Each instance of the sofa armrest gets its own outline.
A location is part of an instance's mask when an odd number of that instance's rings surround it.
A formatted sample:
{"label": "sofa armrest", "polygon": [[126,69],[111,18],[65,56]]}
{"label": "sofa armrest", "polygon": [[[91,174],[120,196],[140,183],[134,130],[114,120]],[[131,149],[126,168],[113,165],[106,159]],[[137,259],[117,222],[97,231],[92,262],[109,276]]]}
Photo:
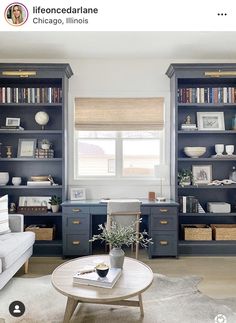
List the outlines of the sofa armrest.
{"label": "sofa armrest", "polygon": [[11,231],[14,232],[23,232],[24,230],[24,216],[21,214],[9,214],[9,226]]}

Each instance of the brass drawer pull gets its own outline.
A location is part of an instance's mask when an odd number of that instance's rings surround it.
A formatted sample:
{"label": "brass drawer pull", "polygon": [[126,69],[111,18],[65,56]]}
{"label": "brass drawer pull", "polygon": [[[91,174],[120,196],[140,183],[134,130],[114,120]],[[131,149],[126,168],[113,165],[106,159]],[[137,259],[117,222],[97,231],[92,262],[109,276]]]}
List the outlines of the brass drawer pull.
{"label": "brass drawer pull", "polygon": [[78,212],[82,211],[78,208],[74,208],[73,210],[72,208],[72,212]]}
{"label": "brass drawer pull", "polygon": [[160,209],[160,212],[163,213],[167,213],[168,211],[168,209]]}
{"label": "brass drawer pull", "polygon": [[76,224],[80,224],[80,220],[75,220],[71,223]]}
{"label": "brass drawer pull", "polygon": [[163,245],[168,245],[168,241],[164,240],[160,240],[159,243],[160,245],[165,246]]}
{"label": "brass drawer pull", "polygon": [[164,225],[168,224],[168,221],[166,220],[160,220],[160,224]]}
{"label": "brass drawer pull", "polygon": [[80,243],[80,241],[78,239],[77,241],[73,241],[72,244],[75,245],[79,245]]}

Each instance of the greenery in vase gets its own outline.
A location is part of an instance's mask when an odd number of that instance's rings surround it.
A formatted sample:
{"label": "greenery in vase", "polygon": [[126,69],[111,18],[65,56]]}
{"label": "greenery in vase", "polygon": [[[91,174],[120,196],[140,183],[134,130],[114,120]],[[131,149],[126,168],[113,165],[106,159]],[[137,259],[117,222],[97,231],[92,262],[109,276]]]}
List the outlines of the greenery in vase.
{"label": "greenery in vase", "polygon": [[62,201],[61,198],[55,195],[54,195],[50,198],[49,203],[49,204],[54,205],[60,205]]}
{"label": "greenery in vase", "polygon": [[[109,229],[104,226],[101,224],[98,225],[98,230],[102,232],[93,236],[91,240],[88,241],[92,242],[98,240],[104,241],[107,244],[112,246],[112,248],[120,248],[124,245],[129,246],[133,244],[138,242],[141,246],[147,248],[148,244],[152,244],[152,238],[148,238],[148,234],[145,231],[141,233],[141,232],[137,234],[136,231],[136,227],[137,221],[134,221],[131,225],[127,226],[123,226],[113,221],[110,228]],[[137,222],[141,223],[143,219],[141,219]]]}
{"label": "greenery in vase", "polygon": [[187,182],[191,183],[192,179],[193,179],[193,175],[191,170],[185,169],[183,169],[179,171],[178,174],[178,180],[180,185],[185,182]]}

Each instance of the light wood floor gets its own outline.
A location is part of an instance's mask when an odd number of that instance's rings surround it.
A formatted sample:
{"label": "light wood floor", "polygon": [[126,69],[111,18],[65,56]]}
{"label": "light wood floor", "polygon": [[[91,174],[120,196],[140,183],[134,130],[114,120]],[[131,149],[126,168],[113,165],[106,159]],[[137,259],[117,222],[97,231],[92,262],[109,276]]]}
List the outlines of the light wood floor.
{"label": "light wood floor", "polygon": [[[175,277],[179,277],[189,275],[195,275],[203,278],[198,287],[201,292],[213,298],[219,298],[236,297],[236,257],[180,257],[179,259],[171,258],[162,258],[148,259],[145,250],[141,250],[140,253],[139,259],[151,267],[153,272]],[[31,257],[29,267],[29,272],[27,275],[23,275],[23,271],[21,269],[17,274],[17,276],[28,277],[34,277],[51,274],[53,270],[63,262],[68,260],[64,260],[58,257]]]}

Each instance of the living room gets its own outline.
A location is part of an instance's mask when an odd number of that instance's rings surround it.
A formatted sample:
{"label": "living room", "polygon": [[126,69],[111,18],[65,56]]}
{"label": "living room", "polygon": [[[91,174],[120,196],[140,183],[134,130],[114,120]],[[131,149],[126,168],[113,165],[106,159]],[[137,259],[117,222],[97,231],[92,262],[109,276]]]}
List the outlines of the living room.
{"label": "living room", "polygon": [[[152,269],[154,276],[152,286],[143,292],[143,317],[138,309],[123,305],[82,304],[76,310],[70,322],[124,321],[129,322],[212,322],[232,322],[236,321],[235,276],[236,262],[234,236],[224,240],[214,238],[212,224],[235,225],[234,190],[233,184],[208,185],[215,181],[230,180],[230,172],[234,164],[233,156],[227,156],[226,146],[233,146],[235,139],[231,123],[234,113],[234,100],[214,103],[213,108],[204,103],[176,102],[177,91],[175,81],[182,89],[223,87],[233,89],[235,82],[235,45],[233,32],[217,32],[217,38],[213,32],[124,32],[48,32],[20,33],[1,32],[1,45],[0,64],[1,72],[37,71],[36,80],[31,76],[18,80],[19,75],[1,75],[0,87],[58,88],[63,84],[63,102],[48,104],[40,102],[32,112],[32,103],[16,103],[12,101],[0,104],[2,109],[1,126],[7,127],[6,118],[18,118],[24,130],[0,129],[2,146],[1,151],[0,172],[9,172],[9,180],[1,189],[1,196],[7,194],[10,202],[21,208],[25,225],[54,224],[56,232],[53,240],[35,241],[27,268],[21,268],[5,285],[0,292],[0,318],[10,322],[24,320],[30,322],[62,322],[66,306],[66,294],[51,285],[51,276],[54,270],[68,261],[86,256],[95,258],[109,252],[99,243],[89,243],[99,224],[107,221],[107,204],[114,199],[141,201],[141,229],[146,229],[155,242],[146,249],[139,248],[138,259]],[[80,105],[111,107],[117,109],[121,106],[143,109],[143,99],[149,99],[150,106],[161,97],[161,118],[155,122],[155,132],[151,126],[148,130],[154,137],[136,137],[124,137],[123,147],[131,141],[135,157],[137,164],[118,148],[121,139],[111,137],[83,137],[78,129],[81,121],[77,118]],[[105,149],[104,139],[115,142],[112,158],[115,162],[108,163],[107,173],[100,175],[101,168],[80,167],[84,160],[78,146],[89,140],[90,146]],[[46,138],[53,144],[54,160],[36,160],[33,154],[29,159],[19,138],[42,140]],[[56,195],[62,199],[60,210],[54,214],[46,208],[46,213],[24,214],[30,197]],[[178,170],[187,168],[193,170],[192,165],[211,165],[211,175],[208,183],[193,183],[189,186],[178,182]],[[83,233],[84,241],[77,237],[72,241],[68,240],[68,220],[73,209],[80,209],[87,220]],[[200,122],[195,116],[195,112],[215,112],[216,108],[225,115],[224,129],[200,129]],[[195,196],[199,202],[197,212],[179,210],[179,196]],[[183,153],[186,144],[193,147],[195,143],[206,148],[204,157],[193,158]],[[25,314],[17,319],[9,314],[8,307],[12,301],[22,301],[25,306]],[[207,202],[227,202],[231,207],[230,212],[212,213],[207,210]],[[31,187],[28,182],[33,181],[30,177],[52,174],[51,186]],[[204,223],[204,228],[196,227],[196,236],[205,230],[207,237],[184,239],[185,226],[192,226]],[[154,229],[157,221],[170,221],[172,226],[168,231],[169,235],[159,236],[160,229]],[[208,160],[216,154],[215,144],[224,144],[223,159]],[[49,119],[44,125],[35,119],[36,112],[46,112]],[[226,74],[213,76],[209,82],[204,72],[226,72]],[[180,127],[194,123],[199,129],[185,131]],[[125,247],[125,255],[135,260],[135,253]],[[21,177],[22,182],[19,186],[12,184],[12,177]],[[145,174],[135,173],[143,159]],[[148,153],[148,143],[157,152],[156,157]],[[101,128],[98,122],[89,131],[98,133]],[[113,132],[124,133],[114,122]],[[57,106],[63,107],[65,116],[56,110]],[[106,132],[111,123],[110,119],[102,130]],[[180,113],[173,112],[178,104]],[[200,205],[206,214],[200,214]],[[20,206],[18,198],[24,196]],[[122,168],[124,163],[128,177]],[[99,155],[94,154],[98,164]],[[72,220],[78,222],[77,214]],[[191,123],[186,121],[190,114]],[[148,165],[151,157],[152,167]],[[86,124],[83,129],[87,133]]]}

